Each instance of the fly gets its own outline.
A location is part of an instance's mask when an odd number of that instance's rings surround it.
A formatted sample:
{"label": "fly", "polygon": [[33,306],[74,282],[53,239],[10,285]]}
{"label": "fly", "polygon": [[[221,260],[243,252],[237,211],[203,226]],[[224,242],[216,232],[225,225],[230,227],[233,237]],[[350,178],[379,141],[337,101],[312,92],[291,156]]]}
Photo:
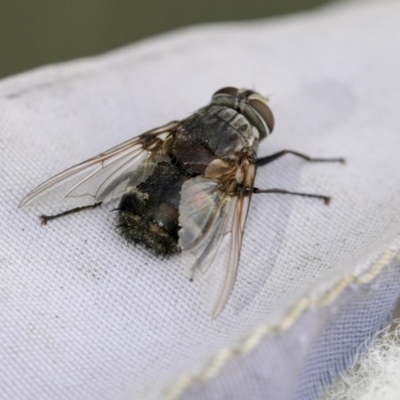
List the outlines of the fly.
{"label": "fly", "polygon": [[259,159],[256,154],[259,142],[271,134],[274,127],[274,118],[265,98],[255,91],[230,87],[225,87],[213,94],[211,103],[182,121],[175,121],[144,133],[61,173],[41,184],[22,200],[20,207],[29,205],[39,200],[73,201],[74,207],[59,214],[41,217],[43,226],[50,220],[75,212],[94,207],[115,198],[120,198],[117,225],[122,236],[130,242],[142,245],[157,255],[163,257],[181,253],[190,280],[200,279],[206,292],[205,296],[215,318],[223,310],[234,286],[238,268],[246,219],[252,195],[262,193],[288,194],[322,199],[328,205],[330,198],[324,195],[294,192],[281,189],[261,189],[254,187],[257,166],[263,166],[289,153],[310,162],[345,162],[342,158],[314,159],[297,151],[285,150]]}

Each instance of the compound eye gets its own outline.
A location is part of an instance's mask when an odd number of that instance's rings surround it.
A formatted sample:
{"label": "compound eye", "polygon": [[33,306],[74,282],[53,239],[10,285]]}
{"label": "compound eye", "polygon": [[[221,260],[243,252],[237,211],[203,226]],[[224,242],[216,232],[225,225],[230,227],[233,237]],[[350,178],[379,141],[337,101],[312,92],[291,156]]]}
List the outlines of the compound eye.
{"label": "compound eye", "polygon": [[223,88],[214,93],[213,97],[214,96],[220,94],[225,94],[230,95],[234,97],[237,95],[238,89],[233,87],[227,87]]}
{"label": "compound eye", "polygon": [[273,114],[271,110],[265,102],[255,99],[253,99],[248,102],[251,106],[260,116],[265,122],[270,132],[268,133],[272,133],[274,126],[274,118]]}

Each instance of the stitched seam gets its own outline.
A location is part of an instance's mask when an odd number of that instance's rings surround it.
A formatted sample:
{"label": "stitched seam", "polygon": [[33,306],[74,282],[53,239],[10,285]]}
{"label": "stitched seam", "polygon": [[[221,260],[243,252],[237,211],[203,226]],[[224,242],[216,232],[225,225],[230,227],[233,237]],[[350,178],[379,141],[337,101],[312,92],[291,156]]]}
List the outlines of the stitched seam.
{"label": "stitched seam", "polygon": [[307,297],[303,298],[299,303],[290,310],[285,318],[279,323],[274,326],[270,326],[265,323],[260,325],[249,335],[237,345],[221,349],[215,354],[201,372],[195,375],[185,375],[178,379],[175,384],[168,389],[165,396],[165,400],[176,400],[188,389],[191,384],[198,383],[206,383],[217,375],[228,361],[236,357],[245,356],[254,350],[261,343],[264,338],[273,333],[281,333],[289,329],[303,313],[312,308],[323,308],[334,302],[342,292],[352,284],[365,284],[369,283],[391,262],[395,260],[400,260],[400,254],[393,250],[388,250],[372,265],[370,269],[360,276],[355,276],[351,274],[346,274],[329,290],[319,299]]}

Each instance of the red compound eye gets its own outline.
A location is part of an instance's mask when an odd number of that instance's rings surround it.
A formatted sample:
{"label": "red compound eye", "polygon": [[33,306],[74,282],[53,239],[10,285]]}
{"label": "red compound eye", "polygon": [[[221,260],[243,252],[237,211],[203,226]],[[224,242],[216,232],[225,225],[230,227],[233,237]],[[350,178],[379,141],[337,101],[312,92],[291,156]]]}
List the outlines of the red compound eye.
{"label": "red compound eye", "polygon": [[274,118],[273,114],[271,110],[266,103],[256,99],[253,99],[248,102],[251,106],[260,116],[265,122],[270,132],[271,133],[272,133],[274,126]]}
{"label": "red compound eye", "polygon": [[236,96],[238,91],[238,89],[233,87],[226,87],[224,88],[223,88],[214,93],[214,96],[220,94],[225,94],[233,96]]}

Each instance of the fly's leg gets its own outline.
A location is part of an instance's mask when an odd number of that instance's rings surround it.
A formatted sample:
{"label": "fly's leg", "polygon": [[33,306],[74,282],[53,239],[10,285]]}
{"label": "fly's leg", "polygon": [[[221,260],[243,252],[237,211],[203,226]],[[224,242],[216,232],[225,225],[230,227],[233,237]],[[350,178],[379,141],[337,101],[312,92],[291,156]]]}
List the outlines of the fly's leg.
{"label": "fly's leg", "polygon": [[55,215],[48,216],[46,215],[41,215],[40,217],[42,226],[47,224],[48,221],[56,219],[60,217],[66,216],[66,215],[85,210],[90,209],[96,208],[102,204],[102,202],[99,202],[92,205],[74,208]]}
{"label": "fly's leg", "polygon": [[282,194],[286,194],[300,196],[304,197],[317,198],[323,200],[325,205],[329,205],[331,198],[332,197],[322,195],[305,193],[299,192],[294,192],[281,189],[266,189],[262,190],[257,188],[253,188],[253,193],[256,194],[265,193]]}
{"label": "fly's leg", "polygon": [[[278,159],[287,154],[291,154],[301,158],[309,162],[336,162],[345,163],[345,158],[312,158],[305,154],[290,150],[283,150],[269,156],[264,157],[257,159],[257,166],[261,166],[266,165]],[[253,193],[256,194],[263,193],[286,194],[300,196],[304,197],[317,198],[323,200],[327,206],[330,202],[331,198],[328,196],[313,194],[289,191],[281,189],[268,189],[262,190],[257,188],[253,188]]]}
{"label": "fly's leg", "polygon": [[336,162],[345,163],[345,159],[343,158],[313,158],[301,153],[295,151],[287,150],[283,150],[281,151],[276,153],[269,156],[264,157],[257,159],[257,166],[262,166],[270,163],[283,156],[287,154],[291,154],[301,158],[309,162]]}

